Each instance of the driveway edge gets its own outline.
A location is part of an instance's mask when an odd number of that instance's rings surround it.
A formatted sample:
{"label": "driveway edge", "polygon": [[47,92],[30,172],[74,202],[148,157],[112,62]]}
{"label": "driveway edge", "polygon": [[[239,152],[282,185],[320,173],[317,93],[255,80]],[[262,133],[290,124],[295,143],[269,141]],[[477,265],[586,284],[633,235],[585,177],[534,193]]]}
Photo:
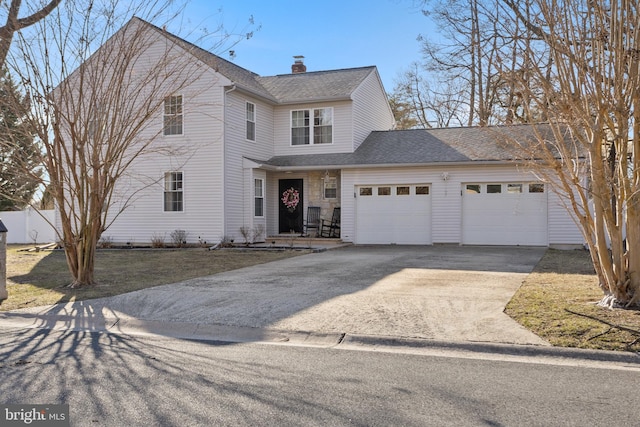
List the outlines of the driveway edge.
{"label": "driveway edge", "polygon": [[253,343],[289,345],[311,347],[389,352],[399,352],[450,357],[479,358],[483,355],[491,355],[490,359],[511,360],[527,359],[531,363],[553,360],[573,364],[577,361],[606,362],[631,365],[635,368],[640,368],[640,354],[628,352],[486,342],[460,341],[444,341],[425,338],[399,337],[338,333],[280,330],[215,324],[165,321],[142,320],[130,318],[110,318],[79,319],[69,316],[16,313],[0,313],[0,324],[7,328],[43,329],[62,331],[81,331],[136,336],[142,335],[225,343]]}

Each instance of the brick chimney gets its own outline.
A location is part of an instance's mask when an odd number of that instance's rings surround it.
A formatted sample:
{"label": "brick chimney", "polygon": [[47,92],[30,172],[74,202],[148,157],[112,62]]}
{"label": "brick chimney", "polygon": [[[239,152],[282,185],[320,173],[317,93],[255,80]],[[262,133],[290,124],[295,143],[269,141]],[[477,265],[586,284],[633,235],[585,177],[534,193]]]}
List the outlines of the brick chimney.
{"label": "brick chimney", "polygon": [[294,57],[294,63],[291,68],[293,74],[302,73],[306,72],[306,67],[303,62],[304,58],[304,56],[298,55]]}

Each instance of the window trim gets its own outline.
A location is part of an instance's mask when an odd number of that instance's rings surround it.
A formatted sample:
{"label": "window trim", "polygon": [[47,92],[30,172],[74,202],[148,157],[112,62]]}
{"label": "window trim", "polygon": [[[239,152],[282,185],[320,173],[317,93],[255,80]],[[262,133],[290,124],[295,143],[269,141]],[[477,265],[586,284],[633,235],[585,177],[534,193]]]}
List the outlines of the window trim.
{"label": "window trim", "polygon": [[[265,190],[265,180],[262,178],[254,178],[253,195],[254,205],[253,214],[255,218],[264,218],[265,216],[264,196]],[[257,201],[260,200],[261,212],[262,212],[261,216],[256,214],[257,210]],[[259,187],[261,192],[260,196],[257,195],[257,190]],[[260,182],[260,187],[257,186],[259,180]]]}
{"label": "window trim", "polygon": [[[245,103],[245,138],[247,141],[256,142],[256,120],[257,116],[256,111],[256,104],[247,100]],[[253,127],[252,138],[249,138],[249,124],[252,123]],[[249,106],[252,106],[252,119],[249,118]]]}
{"label": "window trim", "polygon": [[[174,137],[181,136],[185,134],[184,123],[184,96],[181,94],[173,94],[175,95],[170,95],[164,98],[163,103],[163,121],[162,126],[163,128],[162,133],[164,137]],[[180,133],[166,133],[169,128],[166,121],[168,117],[177,117],[180,116]],[[167,106],[167,102],[173,98],[177,98],[180,97],[180,112],[173,115],[166,113]]]}
{"label": "window trim", "polygon": [[[294,147],[301,146],[326,145],[333,145],[335,140],[334,125],[334,107],[320,107],[316,108],[291,109],[289,113],[290,124],[289,128],[290,146]],[[331,142],[327,142],[321,143],[315,142],[315,133],[316,127],[320,128],[320,125],[316,126],[315,123],[315,115],[316,111],[320,111],[325,110],[330,112],[329,116],[330,118],[330,125],[324,125],[326,126],[330,126],[331,132]],[[298,144],[293,143],[294,138],[293,138],[294,120],[293,116],[294,112],[308,112],[308,124],[304,126],[295,127],[295,129],[308,129],[308,135],[304,135],[308,138],[308,143]],[[302,117],[306,119],[307,117]]]}
{"label": "window trim", "polygon": [[[326,200],[333,200],[338,198],[338,192],[337,177],[328,177],[323,178],[323,199]],[[334,190],[336,194],[332,197],[327,196],[327,190]]]}
{"label": "window trim", "polygon": [[[185,212],[185,198],[184,185],[185,181],[184,176],[184,172],[180,171],[166,171],[163,176],[163,212],[168,213],[180,213]],[[179,205],[180,209],[167,209],[167,194],[181,194]],[[167,189],[168,185],[174,183],[173,182],[180,183],[179,189],[173,190]],[[180,180],[174,180],[172,176],[180,174]],[[179,202],[172,200],[172,205]],[[170,177],[170,181],[166,181],[168,177]]]}

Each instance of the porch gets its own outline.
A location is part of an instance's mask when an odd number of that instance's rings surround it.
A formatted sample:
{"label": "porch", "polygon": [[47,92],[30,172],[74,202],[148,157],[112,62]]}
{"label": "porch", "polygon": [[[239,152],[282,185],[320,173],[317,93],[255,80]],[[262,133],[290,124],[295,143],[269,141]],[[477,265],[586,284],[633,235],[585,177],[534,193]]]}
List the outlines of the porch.
{"label": "porch", "polygon": [[[307,241],[311,238],[319,238],[323,241],[327,241],[328,233],[324,233],[324,238],[320,238],[321,228],[306,228],[310,207],[318,208],[319,212],[320,224],[324,223],[327,228],[334,218],[334,214],[341,205],[340,170],[324,170],[281,172],[268,172],[266,176],[268,213],[266,218],[267,242],[272,238],[283,239],[288,242],[294,237],[298,240]],[[332,238],[339,237],[339,229],[333,228],[330,234]],[[291,199],[292,203],[283,201],[283,197]]]}

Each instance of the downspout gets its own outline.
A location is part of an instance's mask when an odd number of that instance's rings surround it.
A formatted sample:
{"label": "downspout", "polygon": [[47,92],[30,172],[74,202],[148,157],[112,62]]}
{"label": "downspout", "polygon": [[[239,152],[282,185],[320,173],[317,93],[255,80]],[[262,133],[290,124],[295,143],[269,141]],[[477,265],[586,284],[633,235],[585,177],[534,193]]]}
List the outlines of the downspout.
{"label": "downspout", "polygon": [[227,142],[227,125],[226,121],[227,111],[227,98],[228,94],[229,94],[237,89],[237,86],[235,82],[231,82],[231,87],[224,91],[223,110],[223,141],[222,145],[223,153],[223,175],[222,179],[223,199],[223,239],[227,237],[227,223],[226,200],[227,195],[225,190],[226,186],[227,168],[226,146]]}

